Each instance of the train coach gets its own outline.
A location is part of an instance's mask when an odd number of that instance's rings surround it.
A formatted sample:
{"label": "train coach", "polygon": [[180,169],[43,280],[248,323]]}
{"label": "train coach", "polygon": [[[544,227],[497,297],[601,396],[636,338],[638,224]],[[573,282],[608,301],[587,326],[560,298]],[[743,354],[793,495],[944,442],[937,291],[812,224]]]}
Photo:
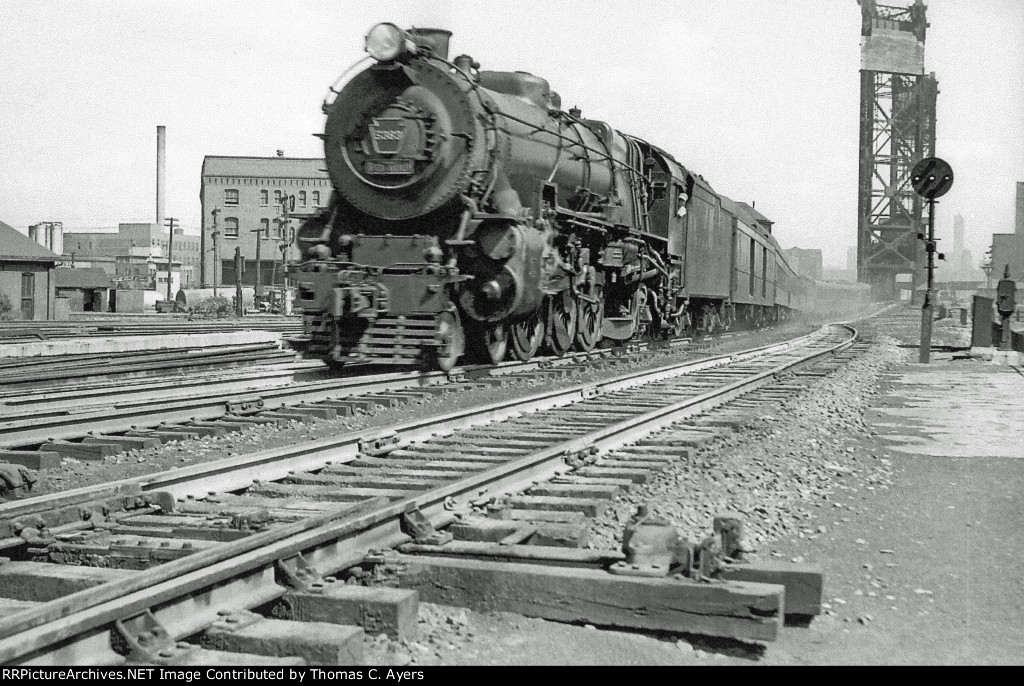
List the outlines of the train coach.
{"label": "train coach", "polygon": [[483,71],[470,55],[448,60],[450,32],[437,29],[402,30],[391,23],[373,26],[366,38],[369,66],[339,79],[325,103],[324,152],[334,191],[327,209],[305,223],[297,233],[303,257],[288,268],[304,318],[306,352],[336,367],[353,362],[432,365],[448,371],[463,358],[496,363],[508,357],[526,361],[543,349],[556,355],[642,338],[718,331],[740,324],[756,326],[786,318],[800,303],[798,281],[771,234],[772,223],[751,206],[727,199],[666,151],[571,109],[563,112],[560,98],[544,79],[524,72]]}

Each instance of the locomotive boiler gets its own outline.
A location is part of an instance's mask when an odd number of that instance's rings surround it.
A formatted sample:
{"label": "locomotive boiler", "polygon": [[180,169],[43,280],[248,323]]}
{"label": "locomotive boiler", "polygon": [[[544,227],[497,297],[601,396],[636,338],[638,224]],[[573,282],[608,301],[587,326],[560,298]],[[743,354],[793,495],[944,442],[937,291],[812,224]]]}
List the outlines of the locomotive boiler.
{"label": "locomotive boiler", "polygon": [[[709,185],[660,149],[601,122],[582,118],[579,110],[562,111],[560,98],[544,79],[524,72],[486,71],[469,55],[448,59],[450,32],[438,29],[403,29],[387,23],[374,26],[365,38],[370,65],[333,89],[323,108],[327,117],[323,139],[327,168],[334,190],[328,207],[299,228],[302,259],[288,268],[305,321],[307,352],[337,366],[352,362],[435,365],[449,371],[462,357],[495,364],[508,356],[527,361],[542,348],[559,356],[574,348],[588,352],[600,343],[725,325],[738,316],[734,301],[734,239],[738,212],[729,212]],[[779,316],[768,281],[780,254],[764,236],[771,226],[748,228],[762,237],[751,243],[750,274],[759,273],[757,298],[742,299],[741,316],[764,320]]]}

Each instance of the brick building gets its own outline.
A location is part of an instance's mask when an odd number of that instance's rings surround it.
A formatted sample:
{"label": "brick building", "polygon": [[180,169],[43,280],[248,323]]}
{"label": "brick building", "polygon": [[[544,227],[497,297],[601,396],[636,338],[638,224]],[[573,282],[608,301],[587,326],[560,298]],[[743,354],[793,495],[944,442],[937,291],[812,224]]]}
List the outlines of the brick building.
{"label": "brick building", "polygon": [[45,320],[54,318],[55,279],[54,270],[60,258],[57,254],[41,246],[9,225],[0,221],[0,292],[11,307],[10,311],[0,315],[11,319],[34,320]]}
{"label": "brick building", "polygon": [[[315,158],[205,156],[202,170],[201,185],[202,226],[201,233],[202,264],[200,278],[203,286],[235,284],[234,256],[236,247],[240,249],[245,262],[243,285],[255,285],[256,271],[257,231],[260,235],[260,279],[262,284],[278,283],[283,283],[282,260],[293,257],[294,246],[287,245],[290,238],[282,220],[282,204],[287,197],[295,196],[294,216],[310,215],[327,204],[332,189],[323,159]],[[215,240],[214,222],[216,217],[217,235]]]}

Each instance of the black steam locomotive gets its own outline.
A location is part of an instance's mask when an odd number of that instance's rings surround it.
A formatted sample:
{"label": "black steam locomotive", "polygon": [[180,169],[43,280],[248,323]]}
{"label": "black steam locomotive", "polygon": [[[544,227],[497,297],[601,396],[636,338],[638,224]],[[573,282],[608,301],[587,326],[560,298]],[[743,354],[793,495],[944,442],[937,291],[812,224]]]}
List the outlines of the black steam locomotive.
{"label": "black steam locomotive", "polygon": [[545,79],[523,72],[482,71],[469,55],[448,60],[449,31],[434,29],[403,30],[387,22],[370,29],[365,43],[373,64],[350,79],[326,101],[325,156],[334,190],[329,207],[299,228],[302,260],[288,268],[306,324],[307,352],[336,366],[352,362],[434,365],[448,371],[463,357],[496,364],[508,355],[526,361],[543,348],[559,356],[572,349],[588,351],[603,342],[720,329],[742,320],[752,325],[777,321],[799,306],[805,286],[794,275],[771,234],[771,223],[753,208],[724,198],[665,151],[570,109],[567,113]]}

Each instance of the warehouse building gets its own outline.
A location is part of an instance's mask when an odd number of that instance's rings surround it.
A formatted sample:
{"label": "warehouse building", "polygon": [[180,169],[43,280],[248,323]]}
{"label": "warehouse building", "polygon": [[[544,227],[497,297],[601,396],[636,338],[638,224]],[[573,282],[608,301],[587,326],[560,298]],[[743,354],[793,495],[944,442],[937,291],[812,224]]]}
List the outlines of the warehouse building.
{"label": "warehouse building", "polygon": [[[283,217],[282,204],[293,195],[295,199],[293,218],[312,215],[329,202],[331,187],[324,160],[319,158],[290,158],[281,155],[270,158],[210,156],[204,158],[201,180],[202,228],[202,265],[200,279],[204,286],[235,284],[234,252],[238,247],[244,260],[243,285],[255,285],[257,269],[256,256],[259,249],[260,284],[283,283],[283,262],[293,257],[295,248]],[[298,224],[297,220],[292,222],[292,230]]]}
{"label": "warehouse building", "polygon": [[54,270],[61,257],[45,248],[5,223],[0,222],[0,319],[43,320],[54,318],[55,279]]}
{"label": "warehouse building", "polygon": [[109,293],[112,286],[111,280],[103,269],[99,267],[79,268],[57,267],[54,274],[55,278],[56,297],[67,299],[68,312],[104,312],[109,310]]}

